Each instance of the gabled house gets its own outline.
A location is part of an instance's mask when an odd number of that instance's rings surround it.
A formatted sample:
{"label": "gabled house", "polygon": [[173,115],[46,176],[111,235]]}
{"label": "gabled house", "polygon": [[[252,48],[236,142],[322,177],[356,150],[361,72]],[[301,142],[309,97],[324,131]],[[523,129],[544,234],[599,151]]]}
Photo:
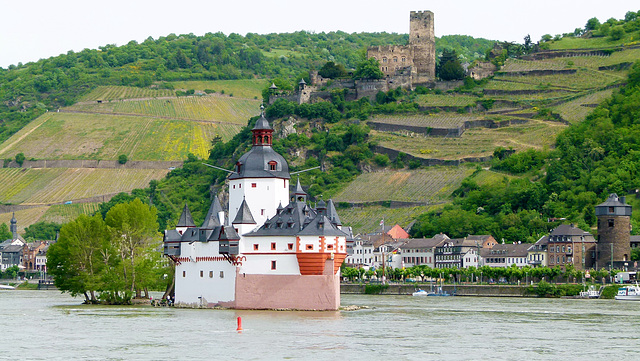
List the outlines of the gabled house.
{"label": "gabled house", "polygon": [[449,239],[446,235],[439,234],[431,238],[411,239],[406,239],[404,244],[400,248],[404,267],[412,267],[418,265],[425,265],[432,268],[435,268],[435,251],[436,247],[441,246],[445,241]]}
{"label": "gabled house", "polygon": [[531,246],[532,245],[524,243],[526,244],[496,244],[490,249],[484,248],[480,250],[480,253],[486,266],[493,267],[510,267],[514,265],[521,268],[527,265],[528,255],[528,251]]}
{"label": "gabled house", "polygon": [[529,247],[527,256],[528,260],[527,262],[529,266],[536,267],[546,267],[548,260],[548,244],[549,236],[545,235],[540,238],[537,242]]}
{"label": "gabled house", "polygon": [[576,227],[572,224],[563,224],[554,229],[549,235],[548,242],[548,266],[553,267],[558,266],[565,270],[567,265],[571,264],[578,270],[586,270],[594,267],[596,262],[597,243],[593,235],[588,232]]}
{"label": "gabled house", "polygon": [[466,238],[460,239],[449,239],[445,241],[435,249],[435,268],[467,268],[472,266],[476,267],[479,265],[478,250],[480,246],[475,240],[471,240]]}

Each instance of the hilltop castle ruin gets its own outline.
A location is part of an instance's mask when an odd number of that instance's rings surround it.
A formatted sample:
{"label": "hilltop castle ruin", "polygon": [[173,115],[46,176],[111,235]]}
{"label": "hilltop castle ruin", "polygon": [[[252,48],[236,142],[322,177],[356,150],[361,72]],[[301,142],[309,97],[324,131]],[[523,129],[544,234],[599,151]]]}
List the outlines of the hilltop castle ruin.
{"label": "hilltop castle ruin", "polygon": [[337,79],[330,81],[321,77],[316,70],[310,72],[310,85],[302,80],[298,85],[298,89],[293,93],[280,95],[274,85],[270,103],[282,98],[299,103],[312,103],[322,99],[326,100],[330,99],[330,89],[349,89],[346,100],[353,100],[365,97],[373,98],[380,91],[385,92],[400,87],[404,89],[414,89],[416,85],[434,86],[436,75],[436,57],[434,27],[434,13],[430,11],[410,11],[410,32],[408,45],[394,45],[370,47],[367,50],[367,57],[377,59],[384,75],[383,79],[363,79],[359,80],[347,79]]}
{"label": "hilltop castle ruin", "polygon": [[395,45],[385,46],[369,47],[367,51],[367,57],[376,59],[380,64],[381,70],[387,78],[399,76],[410,76],[412,85],[419,84],[425,84],[435,80],[436,55],[435,46],[434,23],[434,14],[430,11],[410,11],[410,25],[409,44],[404,46]]}

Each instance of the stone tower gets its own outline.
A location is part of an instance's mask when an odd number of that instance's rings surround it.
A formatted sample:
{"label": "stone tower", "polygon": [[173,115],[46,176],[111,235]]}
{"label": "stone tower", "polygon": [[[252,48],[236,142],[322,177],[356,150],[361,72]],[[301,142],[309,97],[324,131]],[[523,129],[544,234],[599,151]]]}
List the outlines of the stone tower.
{"label": "stone tower", "polygon": [[14,212],[11,220],[10,221],[10,230],[12,234],[12,239],[14,240],[18,239],[17,225],[17,221],[15,217],[15,212]]}
{"label": "stone tower", "polygon": [[598,267],[610,267],[622,269],[624,267],[624,263],[630,261],[630,235],[631,227],[630,222],[632,207],[625,203],[625,197],[620,198],[615,194],[611,194],[605,202],[596,206],[595,211],[598,221],[597,227],[598,229]]}
{"label": "stone tower", "polygon": [[434,13],[430,11],[410,11],[410,24],[409,45],[412,49],[413,53],[413,63],[415,71],[418,76],[417,82],[432,81],[435,77],[435,44],[434,21]]}

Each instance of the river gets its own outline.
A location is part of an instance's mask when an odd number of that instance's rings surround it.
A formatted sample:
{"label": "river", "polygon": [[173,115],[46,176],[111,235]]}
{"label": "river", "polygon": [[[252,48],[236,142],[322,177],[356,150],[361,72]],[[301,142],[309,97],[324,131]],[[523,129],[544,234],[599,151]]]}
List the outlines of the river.
{"label": "river", "polygon": [[[313,360],[493,360],[637,360],[640,341],[640,303],[603,300],[507,298],[386,296],[342,295],[342,304],[370,307],[354,311],[320,312],[249,311],[159,308],[140,306],[90,306],[81,304],[82,299],[61,294],[57,291],[0,291],[0,359],[27,360],[258,360],[300,359]],[[236,332],[236,317],[242,317],[243,332]]]}

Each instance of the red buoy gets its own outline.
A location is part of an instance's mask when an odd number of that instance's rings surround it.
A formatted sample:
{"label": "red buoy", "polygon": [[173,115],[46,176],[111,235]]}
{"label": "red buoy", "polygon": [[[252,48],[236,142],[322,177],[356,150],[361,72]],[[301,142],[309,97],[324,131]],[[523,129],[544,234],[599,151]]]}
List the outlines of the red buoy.
{"label": "red buoy", "polygon": [[242,321],[241,317],[237,317],[237,330],[238,332],[242,332],[243,328],[242,330]]}

